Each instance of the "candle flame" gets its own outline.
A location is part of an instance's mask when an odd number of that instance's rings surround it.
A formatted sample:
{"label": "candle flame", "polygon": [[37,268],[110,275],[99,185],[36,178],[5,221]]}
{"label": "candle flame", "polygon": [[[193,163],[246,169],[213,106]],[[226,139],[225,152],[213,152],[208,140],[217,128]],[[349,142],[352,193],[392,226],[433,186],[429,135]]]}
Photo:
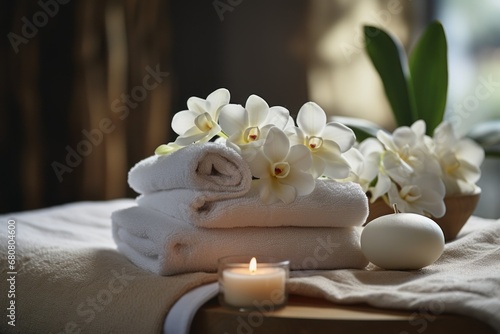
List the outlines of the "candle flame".
{"label": "candle flame", "polygon": [[249,270],[251,273],[255,273],[257,269],[257,262],[255,257],[252,257],[252,258],[249,264]]}

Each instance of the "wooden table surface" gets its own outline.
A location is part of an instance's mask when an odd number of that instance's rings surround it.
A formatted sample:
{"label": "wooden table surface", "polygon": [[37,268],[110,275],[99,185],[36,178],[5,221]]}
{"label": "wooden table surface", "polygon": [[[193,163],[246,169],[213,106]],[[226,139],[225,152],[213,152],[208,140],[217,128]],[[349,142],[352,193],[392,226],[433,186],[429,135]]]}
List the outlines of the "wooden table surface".
{"label": "wooden table surface", "polygon": [[342,305],[330,303],[326,300],[290,295],[288,303],[284,308],[270,312],[264,312],[256,311],[245,313],[221,307],[216,297],[209,301],[198,311],[193,320],[191,334],[215,334],[235,333],[239,334],[284,333],[316,334],[329,333],[341,334],[346,333],[371,333],[422,334],[471,333],[478,334],[495,332],[490,326],[470,317],[459,315],[445,314],[435,315],[429,312],[409,311],[401,311],[382,309],[377,309],[367,305]]}

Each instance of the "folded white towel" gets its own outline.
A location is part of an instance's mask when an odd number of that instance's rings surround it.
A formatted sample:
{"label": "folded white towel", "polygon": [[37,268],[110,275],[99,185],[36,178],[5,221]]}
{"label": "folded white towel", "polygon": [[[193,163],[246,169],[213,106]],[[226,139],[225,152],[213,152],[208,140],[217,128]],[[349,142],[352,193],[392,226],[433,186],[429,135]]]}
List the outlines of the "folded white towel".
{"label": "folded white towel", "polygon": [[123,210],[115,211],[112,215],[113,237],[120,251],[139,267],[161,275],[172,275],[200,271],[215,272],[217,268],[217,259],[228,255],[249,254],[274,256],[291,260],[291,269],[320,269],[363,268],[368,263],[359,249],[359,227],[336,228],[314,227],[280,227],[258,228],[208,229],[194,226],[156,211],[140,207],[132,207]]}
{"label": "folded white towel", "polygon": [[261,202],[258,191],[253,188],[245,195],[241,197],[221,200],[211,193],[187,189],[181,189],[157,192],[140,196],[136,199],[140,206],[153,209],[201,227],[212,228],[255,227],[259,226],[266,227],[288,226],[327,227],[361,226],[368,216],[368,199],[359,184],[353,183],[341,183],[330,180],[317,180],[315,189],[310,195],[298,197],[291,204],[277,203],[270,205],[265,205]]}
{"label": "folded white towel", "polygon": [[224,145],[212,143],[190,145],[168,155],[154,155],[139,162],[129,171],[128,182],[130,187],[139,193],[144,194],[163,190],[180,189],[192,189],[208,191],[217,194],[218,198],[228,198],[241,196],[250,189],[252,176],[248,165],[236,151]]}

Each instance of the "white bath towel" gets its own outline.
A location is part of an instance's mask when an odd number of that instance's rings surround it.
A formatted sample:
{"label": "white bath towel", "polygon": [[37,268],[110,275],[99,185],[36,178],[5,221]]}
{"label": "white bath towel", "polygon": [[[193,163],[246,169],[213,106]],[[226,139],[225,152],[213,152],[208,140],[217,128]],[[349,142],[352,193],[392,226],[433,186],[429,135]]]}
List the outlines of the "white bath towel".
{"label": "white bath towel", "polygon": [[341,183],[329,180],[317,180],[315,189],[310,195],[298,197],[291,204],[278,203],[270,205],[264,205],[260,199],[258,190],[253,188],[245,195],[241,197],[221,200],[211,193],[186,189],[181,189],[157,192],[140,196],[137,199],[139,206],[150,208],[198,226],[209,228],[255,227],[259,226],[268,227],[287,226],[330,227],[361,226],[368,216],[368,199],[359,184],[353,183]]}
{"label": "white bath towel", "polygon": [[163,190],[180,189],[194,189],[202,191],[209,191],[218,195],[218,198],[228,198],[241,196],[247,192],[250,188],[252,176],[248,165],[236,151],[223,145],[214,143],[206,143],[202,144],[193,144],[167,155],[154,155],[139,162],[129,171],[128,182],[130,187],[139,193],[144,194]]}
{"label": "white bath towel", "polygon": [[113,237],[120,251],[139,267],[161,275],[172,275],[198,271],[213,272],[217,271],[217,260],[225,256],[243,254],[267,255],[291,260],[291,269],[320,269],[363,268],[368,263],[361,252],[359,244],[359,227],[337,228],[313,227],[287,227],[212,229],[196,227],[156,211],[140,207],[132,207],[112,213]]}

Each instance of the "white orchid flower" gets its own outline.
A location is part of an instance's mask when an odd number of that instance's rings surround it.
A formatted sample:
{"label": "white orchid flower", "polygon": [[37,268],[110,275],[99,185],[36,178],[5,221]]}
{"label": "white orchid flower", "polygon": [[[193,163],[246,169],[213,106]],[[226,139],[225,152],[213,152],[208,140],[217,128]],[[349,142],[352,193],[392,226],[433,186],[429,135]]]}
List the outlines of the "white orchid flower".
{"label": "white orchid flower", "polygon": [[[373,181],[378,177],[379,179],[383,178],[383,175],[379,176],[381,173],[380,165],[381,155],[383,153],[384,149],[381,143],[376,138],[367,138],[357,146],[352,148],[343,154],[344,157],[348,162],[351,168],[348,178],[341,180],[344,182],[350,182],[348,181],[359,183],[364,192],[368,192]],[[387,188],[382,194],[389,190]]]}
{"label": "white orchid flower", "polygon": [[227,89],[221,88],[208,95],[206,100],[196,97],[189,98],[187,102],[188,110],[184,110],[177,113],[173,117],[171,125],[173,130],[179,135],[175,142],[177,145],[184,146],[197,142],[207,142],[221,132],[221,128],[218,123],[219,115],[221,108],[229,103],[230,98],[230,94]]}
{"label": "white orchid flower", "polygon": [[352,130],[340,123],[334,122],[326,123],[326,114],[320,106],[313,102],[307,102],[300,109],[297,116],[297,123],[296,134],[291,138],[296,142],[305,145],[311,152],[313,158],[313,162],[311,170],[312,175],[316,178],[323,175],[335,179],[342,179],[348,177],[351,168],[348,161],[341,154],[352,148],[355,142],[356,138]]}
{"label": "white orchid flower", "polygon": [[271,107],[260,97],[256,95],[252,95],[248,97],[245,107],[235,104],[228,104],[222,108],[219,120],[221,127],[228,137],[228,141],[241,147],[246,145],[257,146],[256,143],[262,144],[262,140],[265,139],[262,131],[267,125],[267,129],[274,125],[283,130],[289,121],[289,114],[288,110],[282,107]]}
{"label": "white orchid flower", "polygon": [[447,194],[464,193],[473,193],[478,187],[474,184],[479,180],[481,173],[480,166],[484,159],[484,150],[472,140],[467,138],[458,138],[450,122],[443,122],[435,129],[433,138],[434,152],[441,166],[442,172],[442,178],[446,188]]}
{"label": "white orchid flower", "polygon": [[224,133],[228,136],[226,144],[241,154],[247,162],[254,158],[264,141],[270,128],[275,126],[283,130],[290,125],[290,115],[287,109],[278,106],[270,107],[265,100],[255,94],[248,97],[245,107],[235,104],[229,104],[223,107],[220,114],[219,122]]}
{"label": "white orchid flower", "polygon": [[[349,164],[350,170],[348,177],[343,179],[337,179],[337,181],[346,182],[355,182],[361,185],[361,186],[365,192],[367,191],[369,182],[368,180],[362,179],[361,174],[363,173],[365,165],[364,157],[360,151],[355,146],[343,154],[343,156]],[[366,184],[366,188],[364,187]]]}
{"label": "white orchid flower", "polygon": [[259,179],[254,181],[255,186],[259,188],[261,200],[266,204],[271,204],[280,201],[280,200],[286,204],[292,203],[297,196],[308,195],[315,189],[315,179],[307,171],[311,166],[312,160],[310,152],[305,146],[301,145],[290,146],[290,142],[286,134],[280,129],[276,127],[271,127],[261,149],[249,163],[252,175]]}
{"label": "white orchid flower", "polygon": [[[441,174],[441,169],[437,160],[433,156],[426,144],[426,137],[425,132],[426,126],[424,120],[417,120],[411,127],[403,126],[396,129],[392,135],[380,130],[377,134],[377,138],[384,146],[388,152],[395,153],[387,158],[394,160],[399,159],[399,171],[406,171],[399,175],[393,174],[389,171],[390,177],[401,178],[407,178],[406,173],[411,171],[420,173],[427,172],[439,175]],[[391,167],[395,167],[396,161],[392,162]],[[392,172],[396,172],[395,168]]]}
{"label": "white orchid flower", "polygon": [[446,208],[444,203],[445,187],[439,176],[431,173],[425,173],[421,174],[416,174],[405,182],[401,184],[391,183],[388,193],[388,200],[390,204],[396,204],[399,211],[403,212],[420,214],[425,215],[431,215],[436,218],[442,217],[446,213]]}
{"label": "white orchid flower", "polygon": [[[378,198],[383,197],[389,191],[392,181],[385,167],[390,160],[386,156],[387,152],[379,141],[374,138],[368,138],[359,145],[360,152],[364,157],[364,163],[362,172],[360,174],[360,178],[364,184],[364,189],[367,188],[367,191],[371,193],[370,200],[371,203],[375,202]],[[376,180],[375,184],[372,183]]]}

